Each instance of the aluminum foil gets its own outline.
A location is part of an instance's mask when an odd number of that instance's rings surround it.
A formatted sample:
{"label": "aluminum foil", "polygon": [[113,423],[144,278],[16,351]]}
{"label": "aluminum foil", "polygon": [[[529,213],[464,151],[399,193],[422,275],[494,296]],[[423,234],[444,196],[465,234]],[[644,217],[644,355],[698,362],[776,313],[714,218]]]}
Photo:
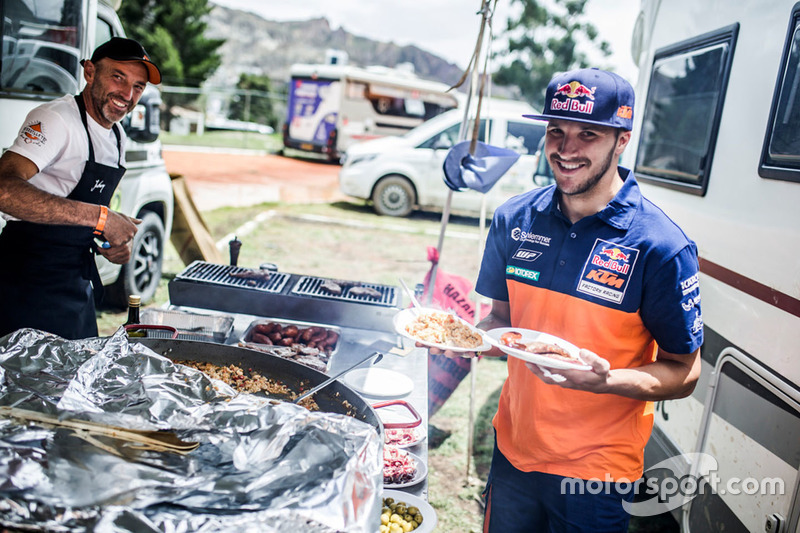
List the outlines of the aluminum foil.
{"label": "aluminum foil", "polygon": [[307,411],[302,407],[248,394],[238,394],[220,382],[214,382],[198,371],[176,364],[139,344],[130,344],[122,329],[111,337],[69,341],[34,329],[24,329],[0,339],[0,405],[136,430],[168,430],[184,442],[199,442],[199,447],[187,454],[143,449],[123,440],[37,423],[25,423],[16,418],[0,417],[0,527],[39,528],[47,531],[180,532],[238,531],[281,532],[376,531],[379,522],[382,469],[380,436],[371,425],[343,415]]}

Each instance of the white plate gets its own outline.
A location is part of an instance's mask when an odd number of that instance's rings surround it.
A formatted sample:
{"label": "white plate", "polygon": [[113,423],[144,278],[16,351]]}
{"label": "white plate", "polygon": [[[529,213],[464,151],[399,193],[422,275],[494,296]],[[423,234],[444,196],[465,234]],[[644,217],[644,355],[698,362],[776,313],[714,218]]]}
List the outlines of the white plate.
{"label": "white plate", "polygon": [[411,393],[414,387],[413,382],[409,377],[398,372],[382,368],[370,367],[371,368],[356,369],[349,372],[342,378],[344,382],[356,391],[364,395],[377,398],[393,398],[405,396]]}
{"label": "white plate", "polygon": [[409,448],[415,446],[423,441],[427,436],[421,425],[413,428],[387,428],[384,430],[385,436],[385,444],[389,433],[393,431],[410,431],[413,435],[413,440],[407,443],[399,444],[401,443],[390,444],[400,448]]}
{"label": "white plate", "polygon": [[427,477],[427,468],[424,462],[421,458],[410,452],[406,452],[414,462],[416,467],[416,471],[414,476],[411,480],[401,483],[389,483],[391,484],[384,483],[383,486],[386,489],[392,489],[409,487],[421,482]]}
{"label": "white plate", "polygon": [[519,332],[522,336],[519,342],[543,342],[557,345],[577,358],[580,351],[578,347],[562,339],[546,333],[521,328],[510,327],[506,328],[496,328],[486,332],[486,336],[490,343],[496,346],[505,353],[528,362],[534,363],[545,367],[559,369],[592,370],[590,365],[573,363],[560,359],[513,348],[501,343],[499,338],[506,332]]}
{"label": "white plate", "polygon": [[396,332],[401,335],[409,339],[427,346],[455,352],[478,352],[491,349],[491,345],[487,340],[484,333],[456,315],[453,315],[455,319],[480,335],[483,340],[483,344],[474,348],[467,348],[451,346],[425,341],[424,341],[413,336],[406,330],[406,326],[412,322],[417,316],[416,312],[423,313],[429,313],[433,312],[440,313],[446,313],[445,311],[429,308],[409,308],[401,311],[395,315],[393,321]]}
{"label": "white plate", "polygon": [[437,524],[437,516],[433,508],[428,502],[417,496],[402,491],[385,489],[382,498],[392,497],[395,502],[402,502],[410,506],[417,507],[423,518],[422,524],[414,530],[414,533],[429,533],[433,531]]}

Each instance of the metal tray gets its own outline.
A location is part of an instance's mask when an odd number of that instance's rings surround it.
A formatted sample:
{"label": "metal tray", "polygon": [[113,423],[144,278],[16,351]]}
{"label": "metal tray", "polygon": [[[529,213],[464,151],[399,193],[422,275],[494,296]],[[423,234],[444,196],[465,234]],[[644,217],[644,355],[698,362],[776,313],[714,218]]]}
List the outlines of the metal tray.
{"label": "metal tray", "polygon": [[[142,324],[172,326],[178,331],[177,339],[184,340],[192,340],[225,344],[233,331],[234,318],[228,315],[208,315],[183,311],[146,308],[141,311],[140,320]],[[172,338],[166,332],[163,337],[159,337],[158,332],[148,332],[148,337],[159,338]]]}
{"label": "metal tray", "polygon": [[[332,358],[338,350],[341,343],[341,329],[335,326],[324,324],[289,320],[278,318],[265,318],[252,321],[241,337],[241,344],[253,344],[263,346],[266,350],[275,347],[280,348],[281,346],[276,344],[270,345],[259,343],[251,338],[256,326],[263,324],[275,323],[280,324],[283,329],[289,326],[294,326],[301,330],[313,327],[321,328],[328,332],[335,332],[337,336],[336,341],[327,354],[325,362],[326,369],[330,369],[330,362]],[[300,341],[299,344],[307,345],[306,342]]]}

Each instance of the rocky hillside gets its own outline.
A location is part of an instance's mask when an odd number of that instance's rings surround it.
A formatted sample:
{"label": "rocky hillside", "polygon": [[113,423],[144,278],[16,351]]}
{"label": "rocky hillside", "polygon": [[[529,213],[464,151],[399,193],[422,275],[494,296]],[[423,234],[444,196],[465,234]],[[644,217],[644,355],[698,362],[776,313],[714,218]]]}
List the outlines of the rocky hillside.
{"label": "rocky hillside", "polygon": [[210,81],[215,85],[232,85],[237,80],[240,73],[265,74],[275,83],[288,81],[290,66],[295,63],[323,63],[327,49],[343,50],[349,55],[349,64],[357,66],[379,65],[393,67],[403,63],[413,63],[417,76],[450,84],[457,82],[462,73],[460,67],[415,46],[401,46],[391,43],[380,42],[351,34],[341,28],[333,30],[326,18],[297,21],[270,21],[252,13],[216,5],[210,13],[208,37],[227,39],[220,49],[223,59],[222,65]]}

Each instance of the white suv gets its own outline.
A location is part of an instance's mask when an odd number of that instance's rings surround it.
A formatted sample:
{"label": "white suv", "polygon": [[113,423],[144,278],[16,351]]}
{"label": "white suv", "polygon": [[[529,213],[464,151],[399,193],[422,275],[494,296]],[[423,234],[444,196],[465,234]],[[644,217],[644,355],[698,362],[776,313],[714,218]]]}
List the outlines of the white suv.
{"label": "white suv", "polygon": [[[435,117],[399,137],[386,137],[353,145],[346,151],[339,177],[340,190],[346,195],[371,201],[376,212],[381,215],[406,216],[416,208],[443,208],[449,190],[444,182],[443,163],[449,148],[458,142],[464,110],[457,108]],[[545,122],[523,118],[523,114],[535,113],[534,109],[526,103],[500,100],[489,100],[482,104],[480,138],[485,139],[487,125],[489,129],[488,144],[515,149],[522,156],[486,195],[488,212],[492,212],[507,199],[537,186],[533,180],[537,162],[537,146],[545,131]],[[480,211],[481,194],[474,190],[453,193],[452,210],[476,213]]]}

